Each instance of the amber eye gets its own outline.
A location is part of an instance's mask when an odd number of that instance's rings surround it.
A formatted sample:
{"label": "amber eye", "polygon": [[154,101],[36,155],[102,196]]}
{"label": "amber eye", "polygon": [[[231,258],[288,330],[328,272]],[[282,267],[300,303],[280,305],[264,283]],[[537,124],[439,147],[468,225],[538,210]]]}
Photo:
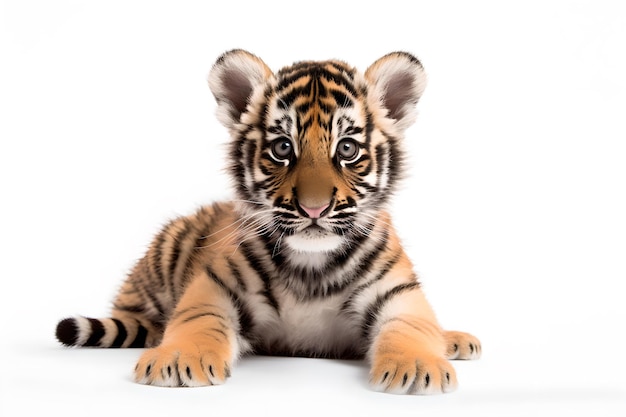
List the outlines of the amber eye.
{"label": "amber eye", "polygon": [[349,162],[356,158],[359,152],[359,147],[357,143],[354,139],[350,138],[343,138],[338,142],[337,149],[337,154],[340,159],[344,160]]}
{"label": "amber eye", "polygon": [[291,142],[287,137],[281,137],[274,140],[271,144],[271,151],[275,159],[281,161],[288,160],[293,152],[293,146]]}

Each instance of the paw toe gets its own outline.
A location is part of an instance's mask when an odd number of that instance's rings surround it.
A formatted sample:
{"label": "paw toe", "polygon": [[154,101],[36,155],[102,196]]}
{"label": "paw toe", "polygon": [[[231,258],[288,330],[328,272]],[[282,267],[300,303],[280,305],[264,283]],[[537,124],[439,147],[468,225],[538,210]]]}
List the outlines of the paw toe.
{"label": "paw toe", "polygon": [[397,394],[434,394],[453,391],[457,385],[456,374],[454,369],[448,361],[442,358],[398,358],[388,358],[374,363],[370,375],[370,383],[373,390]]}
{"label": "paw toe", "polygon": [[203,352],[191,349],[191,350],[159,347],[150,349],[143,354],[135,367],[134,378],[136,382],[143,384],[174,387],[181,386],[192,387],[223,384],[230,373],[228,362],[209,352]]}
{"label": "paw toe", "polygon": [[474,336],[468,333],[452,331],[448,331],[445,335],[447,343],[447,359],[472,360],[480,358],[482,351],[482,347],[480,341]]}

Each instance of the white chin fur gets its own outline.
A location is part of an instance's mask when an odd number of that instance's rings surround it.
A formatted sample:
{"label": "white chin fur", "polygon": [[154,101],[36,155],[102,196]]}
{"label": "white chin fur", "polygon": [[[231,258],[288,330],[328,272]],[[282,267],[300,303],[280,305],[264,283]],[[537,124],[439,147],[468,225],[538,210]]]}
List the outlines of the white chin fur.
{"label": "white chin fur", "polygon": [[285,244],[291,249],[298,252],[311,253],[329,252],[338,248],[343,242],[342,237],[330,232],[317,228],[315,229],[306,229],[296,234],[285,237]]}

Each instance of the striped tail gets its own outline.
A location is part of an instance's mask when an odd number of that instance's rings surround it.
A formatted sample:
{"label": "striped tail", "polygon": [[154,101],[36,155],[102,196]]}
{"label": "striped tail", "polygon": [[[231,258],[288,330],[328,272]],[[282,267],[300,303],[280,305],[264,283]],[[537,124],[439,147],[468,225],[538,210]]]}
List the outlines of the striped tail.
{"label": "striped tail", "polygon": [[107,348],[142,348],[146,346],[146,340],[148,336],[148,331],[139,321],[132,319],[125,319],[109,318],[97,319],[78,316],[62,319],[58,324],[56,330],[56,338],[63,344],[67,346],[76,346],[78,347],[87,346]]}

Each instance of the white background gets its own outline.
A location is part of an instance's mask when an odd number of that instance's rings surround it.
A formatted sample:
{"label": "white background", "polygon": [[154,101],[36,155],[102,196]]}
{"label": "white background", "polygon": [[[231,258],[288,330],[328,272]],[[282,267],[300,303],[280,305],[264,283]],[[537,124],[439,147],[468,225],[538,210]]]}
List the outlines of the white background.
{"label": "white background", "polygon": [[[625,319],[624,284],[626,273],[626,13],[620,1],[435,2],[241,1],[202,2],[116,1],[97,2],[4,0],[0,9],[0,194],[1,360],[0,412],[1,416],[67,413],[93,415],[170,414],[194,410],[205,415],[484,415],[626,415]],[[377,58],[392,50],[407,50],[420,57],[429,75],[429,86],[419,106],[420,117],[406,139],[411,165],[409,177],[394,200],[394,218],[428,296],[445,328],[471,331],[482,339],[485,355],[480,361],[456,363],[460,386],[456,393],[433,397],[402,397],[371,392],[366,385],[367,367],[361,362],[255,357],[242,359],[225,386],[199,389],[162,389],[132,384],[129,376],[140,350],[63,349],[53,339],[57,319],[74,314],[105,316],[119,283],[161,225],[172,216],[190,213],[196,206],[230,196],[223,172],[226,131],[214,118],[215,104],[205,81],[211,65],[222,52],[235,47],[251,50],[275,70],[296,60],[340,58],[364,70]]]}

